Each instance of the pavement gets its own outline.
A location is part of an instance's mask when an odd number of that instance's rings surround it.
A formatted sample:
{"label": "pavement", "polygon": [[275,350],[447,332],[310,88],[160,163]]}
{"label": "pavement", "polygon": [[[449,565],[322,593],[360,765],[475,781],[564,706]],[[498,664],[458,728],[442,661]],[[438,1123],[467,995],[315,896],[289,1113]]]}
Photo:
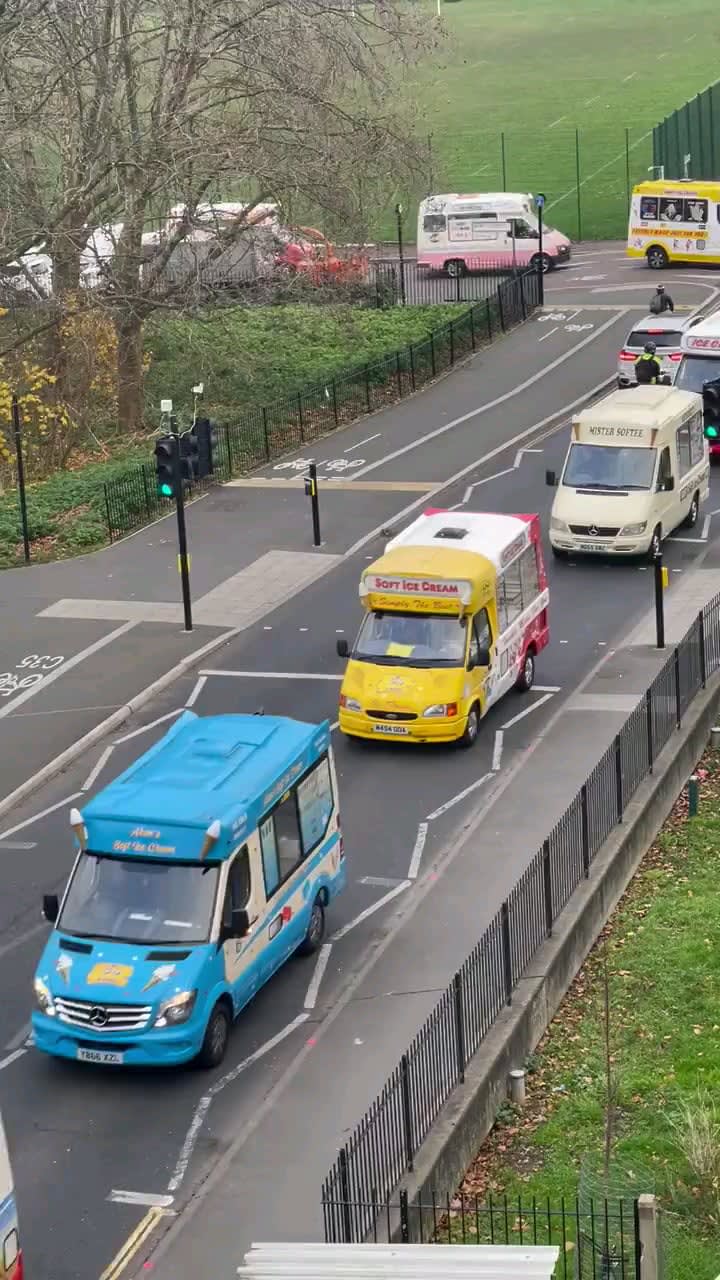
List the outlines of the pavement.
{"label": "pavement", "polygon": [[[239,1022],[225,1065],[216,1073],[112,1073],[45,1060],[27,1044],[32,974],[46,931],[38,919],[40,895],[61,888],[73,860],[67,812],[154,742],[185,704],[204,714],[259,708],[334,722],[342,664],[335,654],[336,637],[352,634],[360,619],[357,585],[361,569],[384,546],[383,526],[397,527],[427,504],[539,512],[546,528],[552,492],[543,485],[546,467],[559,468],[566,446],[568,412],[613,373],[616,351],[654,286],[654,278],[605,245],[588,251],[590,281],[575,280],[579,266],[549,279],[550,308],[420,396],[362,421],[313,447],[321,479],[322,548],[312,549],[309,505],[298,477],[308,459],[299,454],[212,494],[188,509],[196,631],[182,632],[173,525],[168,519],[90,558],[3,573],[0,590],[9,690],[0,675],[0,797],[24,786],[25,798],[3,817],[0,839],[4,891],[0,905],[0,1100],[14,1157],[29,1272],[64,1280],[130,1277],[169,1226],[165,1252],[151,1258],[160,1280],[189,1280],[200,1272],[230,1277],[252,1239],[319,1235],[321,1179],[412,1035],[551,825],[595,760],[625,703],[573,704],[577,696],[601,695],[622,634],[641,625],[652,600],[652,576],[644,566],[550,562],[551,644],[538,661],[538,686],[529,696],[511,695],[490,712],[474,752],[408,750],[380,742],[366,749],[335,743],[351,884],[332,909],[330,961],[317,991],[311,962],[293,961],[261,992]],[[715,515],[695,535],[666,544],[678,619],[715,583],[690,573],[703,557],[715,575]],[[58,755],[193,652],[199,655],[184,674],[57,775],[41,780]],[[720,276],[672,272],[665,277],[678,304],[695,307],[715,296]],[[720,510],[720,477],[713,476],[709,512]],[[482,837],[462,843],[482,812]],[[579,688],[596,666],[596,685]]]}

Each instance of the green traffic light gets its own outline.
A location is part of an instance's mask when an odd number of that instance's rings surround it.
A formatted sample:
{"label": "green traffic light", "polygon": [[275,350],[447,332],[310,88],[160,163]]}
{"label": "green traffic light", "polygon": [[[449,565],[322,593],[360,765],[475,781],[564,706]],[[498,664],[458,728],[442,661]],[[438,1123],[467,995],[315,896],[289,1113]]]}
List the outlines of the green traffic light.
{"label": "green traffic light", "polygon": [[172,486],[166,483],[159,486],[159,492],[161,496],[170,497],[172,496],[173,492]]}
{"label": "green traffic light", "polygon": [[706,428],[705,433],[707,438],[712,439],[718,438],[718,427],[710,426]]}

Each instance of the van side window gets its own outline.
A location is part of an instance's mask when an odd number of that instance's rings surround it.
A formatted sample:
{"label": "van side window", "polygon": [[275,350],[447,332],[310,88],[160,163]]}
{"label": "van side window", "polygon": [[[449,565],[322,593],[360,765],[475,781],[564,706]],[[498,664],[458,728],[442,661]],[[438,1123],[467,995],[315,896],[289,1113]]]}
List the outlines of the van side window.
{"label": "van side window", "polygon": [[664,485],[672,476],[672,468],[670,454],[670,449],[666,446],[661,453],[658,471],[658,488],[661,489]]}
{"label": "van side window", "polygon": [[325,836],[333,810],[333,792],[328,758],[324,757],[297,786],[297,799],[303,851],[306,856],[320,843]]}
{"label": "van side window", "polygon": [[236,856],[231,865],[229,872],[226,896],[223,911],[223,924],[229,927],[232,921],[231,913],[233,909],[241,909],[246,907],[250,896],[251,882],[251,875],[248,849],[246,844]]}
{"label": "van side window", "polygon": [[296,795],[292,792],[286,796],[269,817],[260,826],[260,836],[266,895],[268,899],[282,883],[287,879],[301,862],[303,857],[298,818]]}
{"label": "van side window", "polygon": [[536,547],[532,542],[525,550],[520,558],[523,605],[526,609],[540,592]]}
{"label": "van side window", "polygon": [[523,605],[520,558],[518,557],[507,567],[498,583],[498,603],[500,604],[501,591],[504,593],[504,627],[501,623],[501,630],[509,626],[519,617],[523,610]]}
{"label": "van side window", "polygon": [[514,236],[518,239],[533,239],[538,238],[535,232],[530,227],[526,221],[520,218],[515,218],[510,220],[510,235],[512,236],[514,231]]}
{"label": "van side window", "polygon": [[690,433],[690,444],[691,464],[694,466],[700,463],[704,458],[705,450],[705,446],[702,414],[697,414],[691,421],[689,425]]}
{"label": "van side window", "polygon": [[682,477],[691,469],[690,427],[689,423],[678,428],[676,435],[678,462],[679,473]]}

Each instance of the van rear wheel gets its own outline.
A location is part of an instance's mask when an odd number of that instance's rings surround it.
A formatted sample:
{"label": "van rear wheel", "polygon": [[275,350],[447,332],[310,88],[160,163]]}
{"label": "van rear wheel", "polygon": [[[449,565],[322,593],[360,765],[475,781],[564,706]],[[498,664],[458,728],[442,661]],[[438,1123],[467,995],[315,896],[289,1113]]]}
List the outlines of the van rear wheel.
{"label": "van rear wheel", "polygon": [[690,529],[694,528],[697,523],[699,512],[699,494],[696,492],[693,496],[688,513],[683,523],[683,527]]}
{"label": "van rear wheel", "polygon": [[306,934],[298,949],[298,953],[303,956],[313,955],[320,947],[325,933],[325,911],[322,896],[318,895],[314,901]]}
{"label": "van rear wheel", "polygon": [[533,652],[528,649],[525,655],[521,671],[516,682],[516,688],[522,692],[528,692],[533,686],[535,675],[535,661]]}
{"label": "van rear wheel", "polygon": [[463,277],[466,273],[466,268],[465,263],[461,260],[450,260],[444,263],[444,269],[448,277],[455,279]]}
{"label": "van rear wheel", "polygon": [[662,246],[656,245],[649,248],[646,255],[647,264],[650,269],[655,270],[660,270],[665,269],[668,265],[669,260],[666,252]]}

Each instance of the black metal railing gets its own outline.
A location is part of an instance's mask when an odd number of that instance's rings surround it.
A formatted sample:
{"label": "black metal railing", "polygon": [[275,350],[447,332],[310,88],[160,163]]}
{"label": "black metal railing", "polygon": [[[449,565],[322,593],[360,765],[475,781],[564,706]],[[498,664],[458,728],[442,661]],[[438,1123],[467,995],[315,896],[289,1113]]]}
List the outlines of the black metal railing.
{"label": "black metal railing", "polygon": [[389,1080],[340,1152],[321,1189],[328,1241],[362,1241],[374,1228],[376,1206],[385,1204],[405,1172],[412,1170],[415,1157],[431,1127],[503,1007],[511,1005],[515,987],[541,944],[552,935],[554,924],[580,882],[590,876],[594,858],[612,830],[623,820],[626,807],[640,784],[652,771],[657,757],[679,727],[690,704],[711,674],[720,669],[720,593],[699,613],[681,643],[674,650],[559,821],[542,844],[484,934],[405,1053]]}
{"label": "black metal railing", "polygon": [[[426,339],[262,407],[252,409],[234,424],[218,425],[213,474],[188,496],[303,447],[364,415],[390,405],[419,390],[460,361],[528,317],[540,303],[540,279],[536,272],[528,271],[498,283],[495,277],[493,294],[473,304],[464,313],[429,333]],[[104,504],[110,542],[170,512],[172,501],[158,495],[153,468],[146,463],[129,468],[126,474],[104,484]]]}
{"label": "black metal railing", "polygon": [[[636,1200],[586,1197],[564,1198],[552,1203],[549,1198],[490,1196],[485,1200],[468,1195],[421,1200],[410,1205],[406,1191],[393,1201],[339,1204],[332,1207],[352,1215],[359,1209],[376,1224],[371,1239],[389,1238],[401,1243],[465,1244],[535,1246],[556,1246],[560,1251],[553,1276],[559,1280],[640,1280],[640,1241],[638,1205]],[[325,1204],[326,1236],[330,1237],[329,1205]]]}

